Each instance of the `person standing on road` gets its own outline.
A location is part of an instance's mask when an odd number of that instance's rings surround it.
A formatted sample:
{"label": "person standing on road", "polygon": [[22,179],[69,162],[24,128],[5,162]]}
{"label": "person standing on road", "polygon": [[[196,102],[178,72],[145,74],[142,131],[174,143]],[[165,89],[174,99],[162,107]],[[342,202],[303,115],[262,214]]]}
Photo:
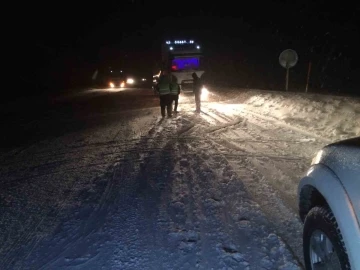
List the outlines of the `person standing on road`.
{"label": "person standing on road", "polygon": [[195,95],[196,111],[198,113],[200,113],[201,102],[201,98],[202,84],[201,80],[197,75],[195,72],[193,74],[192,72],[193,82],[193,90]]}
{"label": "person standing on road", "polygon": [[172,99],[171,104],[174,100],[175,101],[174,112],[175,113],[177,113],[178,102],[179,98],[180,90],[180,86],[177,82],[177,78],[175,76],[171,76],[171,80],[170,87]]}
{"label": "person standing on road", "polygon": [[170,117],[172,116],[172,95],[170,95],[170,78],[168,73],[165,69],[160,76],[159,81],[156,87],[159,94],[160,101],[161,113],[162,117],[165,117],[165,107],[167,112],[167,116]]}

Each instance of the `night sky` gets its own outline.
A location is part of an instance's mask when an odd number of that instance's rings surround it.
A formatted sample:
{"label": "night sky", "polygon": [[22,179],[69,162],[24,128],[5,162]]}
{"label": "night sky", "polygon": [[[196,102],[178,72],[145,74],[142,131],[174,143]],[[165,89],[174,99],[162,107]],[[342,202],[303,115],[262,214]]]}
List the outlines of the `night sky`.
{"label": "night sky", "polygon": [[356,89],[359,85],[359,59],[357,51],[359,47],[359,26],[356,15],[360,10],[358,4],[349,4],[321,2],[288,1],[287,5],[279,1],[190,1],[124,1],[90,1],[79,4],[65,1],[23,5],[17,12],[19,29],[16,33],[14,47],[18,48],[17,59],[29,72],[20,76],[27,84],[43,89],[51,87],[56,88],[86,85],[91,74],[97,68],[110,65],[119,65],[151,76],[159,64],[161,43],[168,39],[194,39],[200,41],[205,52],[204,65],[209,78],[215,83],[267,89],[275,89],[283,86],[285,71],[278,63],[278,57],[282,50],[290,48],[296,50],[299,56],[299,62],[291,71],[292,86],[295,90],[304,88],[309,60],[313,63],[311,87],[326,90]]}

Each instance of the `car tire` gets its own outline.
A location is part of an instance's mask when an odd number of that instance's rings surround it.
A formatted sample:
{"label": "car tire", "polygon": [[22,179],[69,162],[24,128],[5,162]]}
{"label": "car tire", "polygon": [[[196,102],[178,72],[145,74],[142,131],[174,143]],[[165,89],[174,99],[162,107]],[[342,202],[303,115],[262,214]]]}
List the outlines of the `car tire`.
{"label": "car tire", "polygon": [[325,234],[330,241],[335,252],[339,260],[340,265],[342,270],[346,270],[351,269],[348,257],[341,233],[338,227],[338,225],[334,216],[330,209],[326,207],[313,207],[306,216],[304,224],[303,235],[303,246],[305,266],[307,270],[313,270],[312,265],[310,252],[311,250],[311,240],[314,233],[320,231]]}

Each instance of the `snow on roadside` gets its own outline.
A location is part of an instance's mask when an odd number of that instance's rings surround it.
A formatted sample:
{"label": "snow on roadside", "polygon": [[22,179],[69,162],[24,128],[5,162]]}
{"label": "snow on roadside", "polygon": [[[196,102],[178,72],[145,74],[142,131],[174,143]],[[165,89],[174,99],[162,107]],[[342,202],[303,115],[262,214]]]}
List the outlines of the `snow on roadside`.
{"label": "snow on roadside", "polygon": [[[317,94],[258,90],[234,90],[221,92],[214,90],[217,96],[225,96],[227,100],[224,103],[230,104],[223,107],[226,108],[231,104],[233,113],[239,112],[244,109],[267,116],[272,117],[280,121],[289,125],[328,139],[334,141],[353,137],[360,136],[360,98]],[[235,106],[241,104],[243,106]]]}

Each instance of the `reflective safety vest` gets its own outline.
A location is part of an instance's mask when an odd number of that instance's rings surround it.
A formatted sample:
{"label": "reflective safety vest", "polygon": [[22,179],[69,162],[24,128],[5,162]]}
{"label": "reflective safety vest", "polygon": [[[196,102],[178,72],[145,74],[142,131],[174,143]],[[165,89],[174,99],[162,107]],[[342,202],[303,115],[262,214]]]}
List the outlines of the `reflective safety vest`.
{"label": "reflective safety vest", "polygon": [[160,96],[161,95],[170,94],[170,80],[168,76],[161,76],[158,84],[157,87]]}
{"label": "reflective safety vest", "polygon": [[178,95],[180,92],[180,88],[179,84],[175,82],[171,82],[170,85],[170,94],[174,95]]}

